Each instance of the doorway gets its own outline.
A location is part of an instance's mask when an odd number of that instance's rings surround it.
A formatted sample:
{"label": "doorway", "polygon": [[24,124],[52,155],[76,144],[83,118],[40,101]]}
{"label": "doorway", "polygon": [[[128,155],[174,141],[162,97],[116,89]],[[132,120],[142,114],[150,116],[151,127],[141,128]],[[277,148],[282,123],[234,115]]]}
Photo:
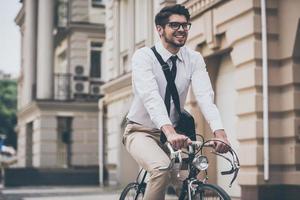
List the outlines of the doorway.
{"label": "doorway", "polygon": [[60,167],[65,168],[69,168],[71,165],[71,149],[72,129],[72,124],[73,118],[71,117],[57,117],[57,164]]}

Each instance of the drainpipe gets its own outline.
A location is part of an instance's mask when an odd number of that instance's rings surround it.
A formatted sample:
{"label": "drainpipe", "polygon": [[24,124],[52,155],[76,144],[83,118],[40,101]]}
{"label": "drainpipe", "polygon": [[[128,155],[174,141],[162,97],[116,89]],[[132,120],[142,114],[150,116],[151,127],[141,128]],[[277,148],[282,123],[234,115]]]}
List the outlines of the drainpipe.
{"label": "drainpipe", "polygon": [[103,101],[101,98],[98,103],[99,110],[98,119],[99,120],[98,127],[99,139],[98,137],[99,151],[99,182],[100,186],[104,186],[104,141],[103,143],[104,136],[103,131],[104,133],[103,122]]}
{"label": "drainpipe", "polygon": [[263,76],[263,125],[263,129],[264,159],[264,180],[267,181],[269,180],[269,126],[268,105],[268,65],[267,44],[267,38],[266,9],[266,0],[261,0],[261,27],[262,33],[261,31],[262,37],[262,64],[263,72],[262,70]]}

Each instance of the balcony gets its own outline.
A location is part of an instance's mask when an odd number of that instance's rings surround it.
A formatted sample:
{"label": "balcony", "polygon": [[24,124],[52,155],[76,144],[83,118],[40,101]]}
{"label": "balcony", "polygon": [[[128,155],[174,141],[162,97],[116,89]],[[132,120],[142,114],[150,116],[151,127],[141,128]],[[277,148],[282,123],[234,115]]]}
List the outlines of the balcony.
{"label": "balcony", "polygon": [[63,101],[68,101],[72,100],[79,101],[96,101],[103,96],[101,93],[100,88],[103,83],[102,81],[90,77],[82,76],[83,77],[77,76],[73,76],[72,74],[62,73],[58,73],[54,75],[54,100]]}
{"label": "balcony", "polygon": [[71,98],[71,79],[72,75],[70,74],[55,74],[54,77],[54,100],[70,100]]}
{"label": "balcony", "polygon": [[68,14],[69,12],[68,5],[69,7],[68,2],[67,0],[60,0],[57,2],[56,13],[57,13],[56,16],[57,17],[56,20],[56,26],[59,28],[66,28],[68,23]]}
{"label": "balcony", "polygon": [[220,3],[226,2],[228,0],[188,0],[190,1],[185,1],[184,4],[189,11],[191,16],[191,18],[193,18],[204,13],[206,11],[210,9]]}

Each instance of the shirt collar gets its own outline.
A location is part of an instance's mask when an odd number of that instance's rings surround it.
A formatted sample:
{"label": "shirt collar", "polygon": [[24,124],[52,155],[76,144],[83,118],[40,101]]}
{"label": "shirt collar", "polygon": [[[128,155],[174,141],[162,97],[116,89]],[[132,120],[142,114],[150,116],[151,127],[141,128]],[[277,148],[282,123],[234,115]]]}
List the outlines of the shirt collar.
{"label": "shirt collar", "polygon": [[[174,55],[171,53],[166,49],[165,48],[162,43],[161,40],[159,43],[158,41],[155,45],[155,47],[157,51],[161,56],[166,63],[168,59],[172,56]],[[179,51],[178,51],[176,55],[177,55],[179,60],[182,61],[183,61],[182,56],[182,51],[181,47]]]}

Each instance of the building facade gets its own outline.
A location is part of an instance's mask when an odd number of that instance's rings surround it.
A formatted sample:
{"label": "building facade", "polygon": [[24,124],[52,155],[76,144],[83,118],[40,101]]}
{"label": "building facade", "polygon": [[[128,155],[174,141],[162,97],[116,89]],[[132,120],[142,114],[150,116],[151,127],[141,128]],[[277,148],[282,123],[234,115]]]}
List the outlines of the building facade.
{"label": "building facade", "polygon": [[[300,15],[298,11],[300,7],[300,1],[294,0],[268,0],[264,1],[256,0],[160,0],[151,1],[143,0],[112,0],[106,2],[106,39],[104,44],[106,73],[106,83],[100,88],[106,96],[99,101],[100,132],[99,136],[103,142],[100,146],[100,171],[107,172],[108,176],[103,182],[108,181],[109,184],[125,184],[134,179],[137,173],[138,167],[124,149],[121,140],[126,118],[131,102],[132,97],[130,60],[135,50],[144,46],[152,46],[158,39],[154,25],[154,16],[163,6],[178,3],[185,5],[190,10],[192,26],[186,46],[201,53],[205,59],[210,76],[215,92],[215,101],[220,111],[226,131],[234,149],[238,152],[241,164],[238,180],[232,188],[228,188],[229,179],[219,174],[220,170],[225,167],[223,162],[219,159],[211,161],[210,181],[219,184],[235,199],[251,200],[260,199],[296,199],[300,196],[295,192],[300,190],[300,174],[299,167],[300,149],[299,130],[300,120],[299,116],[300,102],[299,90],[300,74],[299,68],[300,44]],[[207,138],[212,135],[207,124],[203,118],[191,90],[185,107],[192,112],[196,120],[197,130]],[[266,2],[267,40],[267,56],[263,57],[262,50],[263,41],[261,20],[263,19],[261,2]],[[267,84],[268,91],[268,121],[263,120],[263,84]],[[268,80],[263,83],[263,60],[267,58]],[[265,135],[263,123],[268,124],[269,132]],[[264,141],[269,141],[269,147],[265,145]],[[264,152],[270,156],[264,158]]]}
{"label": "building facade", "polygon": [[96,0],[55,0],[51,1],[37,0],[23,0],[21,9],[15,19],[20,28],[21,36],[21,71],[18,83],[18,124],[16,129],[18,138],[18,167],[55,168],[94,167],[98,166],[98,101],[101,97],[100,86],[103,82],[103,75],[101,68],[103,58],[102,45],[105,39],[105,30],[104,26],[105,14],[105,7],[102,1]]}

